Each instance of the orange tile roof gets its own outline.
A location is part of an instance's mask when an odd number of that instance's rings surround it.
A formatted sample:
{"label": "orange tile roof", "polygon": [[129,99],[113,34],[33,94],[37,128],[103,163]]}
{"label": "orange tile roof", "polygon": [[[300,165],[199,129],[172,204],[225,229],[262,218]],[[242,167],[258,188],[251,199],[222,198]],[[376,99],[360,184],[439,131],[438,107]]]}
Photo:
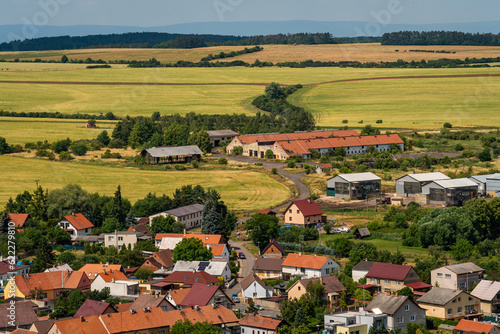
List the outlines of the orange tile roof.
{"label": "orange tile roof", "polygon": [[25,295],[27,295],[36,288],[40,288],[45,291],[60,289],[78,289],[76,288],[86,289],[90,289],[90,281],[85,272],[74,272],[61,271],[57,272],[47,272],[24,275],[19,275],[15,276],[15,282],[20,291]]}
{"label": "orange tile roof", "polygon": [[299,140],[319,138],[327,138],[331,136],[335,137],[358,136],[359,134],[354,130],[321,130],[317,131],[307,132],[283,133],[257,134],[252,134],[239,136],[235,137],[243,143],[248,144],[258,142],[272,142],[290,140]]}
{"label": "orange tile roof", "polygon": [[114,280],[112,279],[119,280],[129,280],[126,275],[119,271],[111,271],[107,270],[106,272],[99,273],[98,276],[102,277],[105,282],[111,282]]}
{"label": "orange tile roof", "polygon": [[65,221],[66,220],[73,226],[78,230],[80,230],[88,228],[93,228],[94,226],[83,214],[79,213],[76,213],[78,214],[64,216]]}
{"label": "orange tile roof", "polygon": [[107,334],[106,328],[102,324],[99,316],[89,316],[91,317],[76,318],[64,320],[56,321],[52,328],[57,327],[58,333],[63,334],[90,334],[88,333],[97,334]]}
{"label": "orange tile roof", "polygon": [[104,315],[100,317],[102,322],[110,334],[119,333],[134,332],[146,329],[165,328],[169,326],[170,322],[166,314],[169,312],[165,312],[160,308],[153,308],[147,311],[143,310],[136,310],[134,311],[130,310],[126,312],[116,313]]}
{"label": "orange tile roof", "polygon": [[116,308],[118,312],[124,312],[128,311],[130,307],[133,303],[131,301],[130,303],[116,304],[115,307]]}
{"label": "orange tile roof", "polygon": [[257,314],[247,314],[239,321],[240,325],[245,326],[260,328],[276,331],[277,327],[281,324],[282,320],[275,319],[261,316]]}
{"label": "orange tile roof", "polygon": [[169,292],[176,305],[180,305],[184,299],[191,289],[192,288],[187,288],[185,289],[179,289],[173,290]]}
{"label": "orange tile roof", "polygon": [[182,234],[164,233],[160,233],[156,235],[155,240],[160,240],[160,241],[164,238],[195,238],[199,239],[205,244],[220,244],[222,241],[222,236],[220,235],[198,234]]}
{"label": "orange tile roof", "polygon": [[13,334],[38,334],[38,332],[31,331],[23,329],[17,329],[10,333]]}
{"label": "orange tile roof", "polygon": [[186,308],[182,310],[174,310],[165,312],[165,317],[169,320],[170,326],[173,326],[176,322],[181,321],[189,320],[193,323],[202,322],[210,322],[214,325],[218,325],[230,323],[236,323],[239,321],[234,312],[227,308],[223,306],[218,306],[215,308],[212,306],[200,306],[199,309],[193,308]]}
{"label": "orange tile roof", "polygon": [[456,329],[454,330],[467,332],[472,331],[480,333],[489,333],[495,326],[492,324],[483,323],[469,320],[462,319],[455,328]]}
{"label": "orange tile roof", "polygon": [[223,255],[224,250],[226,247],[226,245],[224,244],[211,244],[209,245],[212,252],[213,256],[219,256],[219,257]]}
{"label": "orange tile roof", "polygon": [[328,257],[322,256],[306,255],[302,255],[291,253],[287,255],[287,256],[283,262],[281,267],[296,267],[301,268],[320,269],[331,259]]}
{"label": "orange tile roof", "polygon": [[93,280],[97,275],[95,274],[104,273],[104,271],[123,271],[122,265],[118,264],[86,264],[79,270],[77,271],[82,272],[84,272],[88,274],[89,279]]}
{"label": "orange tile roof", "polygon": [[10,220],[13,222],[14,222],[16,228],[19,227],[23,227],[24,223],[25,223],[29,216],[29,214],[13,213],[9,213]]}

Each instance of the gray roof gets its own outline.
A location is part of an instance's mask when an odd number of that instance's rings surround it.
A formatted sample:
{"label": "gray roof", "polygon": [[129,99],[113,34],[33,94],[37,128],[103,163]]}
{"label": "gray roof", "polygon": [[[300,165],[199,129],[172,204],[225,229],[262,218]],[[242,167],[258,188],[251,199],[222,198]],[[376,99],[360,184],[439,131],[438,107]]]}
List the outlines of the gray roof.
{"label": "gray roof", "polygon": [[104,235],[102,234],[100,235],[80,235],[76,236],[75,241],[78,242],[86,241],[91,242],[99,242],[104,241]]}
{"label": "gray roof", "polygon": [[457,274],[462,274],[472,272],[480,272],[484,271],[484,269],[470,262],[466,262],[468,263],[464,263],[449,265],[445,266],[445,268],[446,268]]}
{"label": "gray roof", "polygon": [[369,271],[371,267],[373,264],[373,262],[369,261],[361,261],[352,268],[352,270],[356,270]]}
{"label": "gray roof", "polygon": [[282,269],[282,264],[284,260],[285,259],[277,258],[257,258],[257,259],[252,270],[276,271],[281,271]]}
{"label": "gray roof", "polygon": [[269,289],[268,288],[264,282],[256,275],[253,273],[251,273],[241,281],[241,286],[243,290],[247,289],[254,281],[265,289]]}
{"label": "gray roof", "polygon": [[45,272],[49,272],[66,271],[73,271],[69,264],[61,264],[63,265],[54,266],[49,268],[45,270]]}
{"label": "gray roof", "polygon": [[478,181],[480,183],[486,183],[487,181],[487,179],[500,179],[500,173],[494,173],[496,174],[480,175],[471,176],[468,178],[474,181]]}
{"label": "gray roof", "polygon": [[233,136],[237,136],[241,135],[239,133],[232,130],[209,130],[211,131],[207,131],[209,137],[222,137]]}
{"label": "gray roof", "polygon": [[499,292],[500,290],[500,282],[493,281],[487,280],[481,280],[470,294],[482,300],[487,301],[492,301]]}
{"label": "gray roof", "polygon": [[397,179],[398,180],[405,177],[410,177],[419,182],[426,182],[440,180],[448,180],[451,178],[440,172],[433,172],[431,173],[424,173],[412,174],[408,174]]}
{"label": "gray roof", "polygon": [[339,177],[347,181],[348,182],[353,182],[374,181],[379,181],[382,179],[381,178],[374,174],[370,172],[366,172],[364,173],[343,174],[341,174],[334,177],[335,178],[339,178]]}
{"label": "gray roof", "polygon": [[[14,320],[9,319],[6,315],[9,314],[8,308],[12,304],[8,303],[0,304],[0,328],[5,329],[12,327],[32,325],[34,322],[39,321],[33,309],[33,303],[26,301],[20,301],[15,303],[15,315]],[[11,326],[9,322],[14,321],[15,326]]]}
{"label": "gray roof", "polygon": [[204,210],[204,205],[200,204],[194,204],[192,205],[186,206],[166,211],[165,213],[172,216],[179,217],[184,216],[202,211]]}
{"label": "gray roof", "polygon": [[368,229],[367,227],[359,227],[357,230],[359,234],[361,237],[370,236],[371,234]]}
{"label": "gray roof", "polygon": [[431,289],[431,290],[421,297],[416,301],[420,304],[421,303],[437,305],[444,305],[456,297],[464,291],[458,290],[443,288],[436,287]]}
{"label": "gray roof", "polygon": [[476,186],[477,188],[477,183],[467,178],[461,178],[459,179],[442,180],[438,180],[432,181],[436,184],[444,188],[455,188],[468,187],[472,187]]}
{"label": "gray roof", "polygon": [[225,270],[228,265],[226,262],[216,261],[177,261],[175,265],[173,270],[174,272],[179,271],[191,271],[189,272],[198,271],[204,271],[209,274],[213,276],[222,276]]}
{"label": "gray roof", "polygon": [[168,147],[155,147],[143,150],[140,154],[145,155],[146,152],[148,156],[161,158],[159,157],[181,156],[198,155],[202,155],[203,153],[199,148],[199,147],[195,145],[190,146]]}
{"label": "gray roof", "polygon": [[403,304],[408,298],[407,296],[401,296],[389,295],[388,297],[386,293],[381,293],[376,295],[366,308],[366,310],[371,311],[378,308],[383,312],[381,313],[390,314],[394,314]]}

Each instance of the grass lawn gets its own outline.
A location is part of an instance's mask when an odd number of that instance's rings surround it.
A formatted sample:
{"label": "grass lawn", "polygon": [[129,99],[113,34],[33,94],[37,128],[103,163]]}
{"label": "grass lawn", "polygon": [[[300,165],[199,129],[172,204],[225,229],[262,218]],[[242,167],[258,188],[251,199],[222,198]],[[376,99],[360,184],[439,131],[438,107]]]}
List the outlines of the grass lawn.
{"label": "grass lawn", "polygon": [[[500,114],[497,110],[500,102],[500,97],[496,92],[500,91],[500,76],[490,78],[456,78],[393,80],[368,81],[340,83],[311,87],[306,88],[299,97],[294,97],[300,105],[311,111],[319,121],[320,126],[337,127],[344,125],[359,127],[369,124],[384,128],[407,128],[422,129],[442,128],[443,123],[449,122],[455,126],[500,126]],[[376,120],[382,120],[383,124],[376,124]],[[348,120],[348,124],[343,124],[342,120]]]}
{"label": "grass lawn", "polygon": [[157,171],[96,166],[83,163],[71,163],[55,162],[39,159],[31,159],[7,156],[0,156],[0,164],[2,171],[0,178],[0,207],[3,207],[9,198],[27,190],[31,191],[35,189],[35,179],[42,186],[50,190],[60,188],[71,183],[79,184],[88,191],[112,196],[117,186],[121,185],[122,195],[127,198],[133,203],[138,199],[144,198],[149,192],[154,193],[172,195],[174,190],[185,185],[194,185],[199,184],[206,188],[213,188],[220,192],[222,198],[231,210],[256,210],[281,203],[289,197],[290,193],[288,188],[274,180],[266,174],[253,171],[239,170],[189,171]]}
{"label": "grass lawn", "polygon": [[24,146],[25,143],[47,140],[51,142],[64,139],[68,137],[73,140],[84,139],[95,139],[101,131],[106,130],[110,137],[115,125],[115,121],[97,121],[98,128],[94,129],[89,129],[85,128],[86,120],[35,118],[13,117],[0,117],[0,136],[4,137],[9,144],[20,145]]}

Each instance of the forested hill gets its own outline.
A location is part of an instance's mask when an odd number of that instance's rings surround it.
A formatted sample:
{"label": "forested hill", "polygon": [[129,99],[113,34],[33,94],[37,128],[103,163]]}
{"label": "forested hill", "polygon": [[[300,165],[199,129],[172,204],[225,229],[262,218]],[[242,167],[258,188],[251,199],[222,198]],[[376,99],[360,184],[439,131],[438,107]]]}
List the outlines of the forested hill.
{"label": "forested hill", "polygon": [[91,48],[179,48],[184,49],[195,48],[218,45],[240,45],[244,46],[248,45],[269,44],[330,44],[347,43],[370,42],[379,42],[381,37],[343,38],[335,38],[329,33],[308,33],[263,35],[250,37],[242,36],[216,35],[190,35],[166,33],[142,32],[133,33],[98,35],[92,35],[80,37],[63,36],[57,37],[47,37],[14,41],[0,44],[0,51],[33,51],[56,50]]}
{"label": "forested hill", "polygon": [[474,34],[455,31],[431,31],[427,32],[409,31],[402,31],[398,32],[388,33],[383,34],[381,43],[384,45],[463,45],[486,46],[500,46],[500,34],[485,33],[483,34],[478,33]]}

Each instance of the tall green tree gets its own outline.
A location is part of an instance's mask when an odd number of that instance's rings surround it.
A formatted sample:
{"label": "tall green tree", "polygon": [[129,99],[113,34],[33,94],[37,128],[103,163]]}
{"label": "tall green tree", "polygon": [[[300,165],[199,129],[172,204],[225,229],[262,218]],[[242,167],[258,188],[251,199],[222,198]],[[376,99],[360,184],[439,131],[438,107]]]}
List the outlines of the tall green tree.
{"label": "tall green tree", "polygon": [[169,332],[171,334],[221,334],[223,329],[219,327],[207,322],[197,322],[193,324],[190,320],[182,321],[180,320],[174,324],[171,328]]}
{"label": "tall green tree", "polygon": [[154,217],[151,223],[151,231],[155,233],[182,233],[185,227],[182,223],[176,222],[174,217],[170,215],[165,216],[167,217],[160,216]]}
{"label": "tall green tree", "polygon": [[260,213],[255,215],[251,218],[246,221],[244,227],[254,244],[259,247],[259,250],[262,251],[268,244],[270,240],[275,239],[279,236],[279,219],[274,216]]}
{"label": "tall green tree", "polygon": [[48,190],[44,190],[40,185],[34,192],[28,207],[28,212],[33,219],[38,220],[47,220],[47,204]]}
{"label": "tall green tree", "polygon": [[7,211],[4,211],[0,219],[1,229],[1,230],[3,234],[7,234],[9,229],[8,226],[9,228],[10,217]]}
{"label": "tall green tree", "polygon": [[203,242],[199,239],[195,238],[184,238],[181,242],[177,244],[173,251],[173,261],[176,262],[180,260],[185,261],[209,261],[212,259],[213,255],[211,250],[204,246]]}
{"label": "tall green tree", "polygon": [[[88,192],[83,189],[80,185],[74,184],[69,184],[60,189],[56,189],[49,192],[47,198],[47,212],[48,218],[55,218],[59,219],[67,215],[74,213],[86,213],[89,209],[91,203]],[[85,216],[89,219],[91,218]]]}
{"label": "tall green tree", "polygon": [[121,194],[121,187],[119,184],[114,195],[111,212],[112,217],[117,219],[120,223],[124,223],[126,214],[124,210],[124,207]]}

